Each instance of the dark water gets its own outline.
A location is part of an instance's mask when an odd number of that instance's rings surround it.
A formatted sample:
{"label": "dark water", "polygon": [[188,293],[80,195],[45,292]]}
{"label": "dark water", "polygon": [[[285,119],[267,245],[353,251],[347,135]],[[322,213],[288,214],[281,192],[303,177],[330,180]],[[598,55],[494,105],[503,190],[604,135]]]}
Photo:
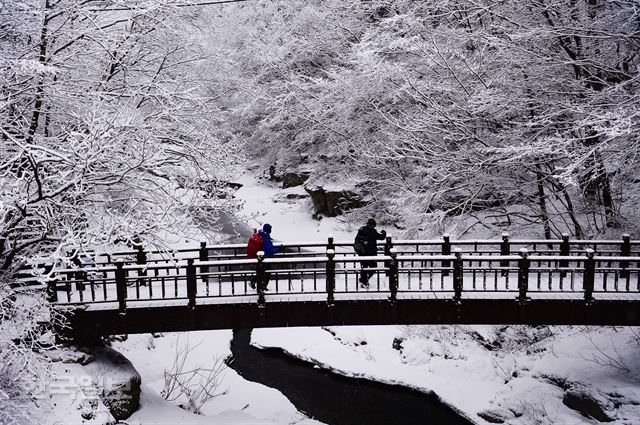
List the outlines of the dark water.
{"label": "dark water", "polygon": [[244,378],[276,389],[282,393],[302,412],[308,416],[329,425],[375,425],[418,424],[441,425],[472,425],[469,421],[438,401],[436,396],[403,387],[378,383],[362,379],[344,377],[321,369],[314,368],[308,363],[289,357],[278,349],[260,350],[250,346],[251,329],[234,330],[231,344],[232,360],[229,365]]}

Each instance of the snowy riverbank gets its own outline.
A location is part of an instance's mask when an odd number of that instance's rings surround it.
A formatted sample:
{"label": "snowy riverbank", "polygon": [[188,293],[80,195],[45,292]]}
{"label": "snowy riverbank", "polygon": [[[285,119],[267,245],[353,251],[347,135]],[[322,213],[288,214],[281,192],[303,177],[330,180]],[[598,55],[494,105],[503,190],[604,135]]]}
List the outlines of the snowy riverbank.
{"label": "snowy riverbank", "polygon": [[486,423],[477,413],[502,417],[510,424],[556,424],[571,425],[596,423],[562,403],[566,388],[581,385],[611,401],[609,413],[618,424],[640,424],[640,343],[637,330],[604,328],[534,328],[515,327],[507,328],[471,326],[390,326],[386,327],[345,327],[254,330],[252,342],[259,347],[279,347],[291,355],[344,375],[409,386],[426,391],[433,391],[445,402],[478,423]]}

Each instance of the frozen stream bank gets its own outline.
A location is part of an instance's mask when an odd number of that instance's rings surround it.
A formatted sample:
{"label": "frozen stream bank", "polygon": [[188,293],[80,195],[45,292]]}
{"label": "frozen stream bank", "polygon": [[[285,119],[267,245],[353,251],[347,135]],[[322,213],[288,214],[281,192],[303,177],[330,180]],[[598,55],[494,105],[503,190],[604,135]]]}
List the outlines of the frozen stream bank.
{"label": "frozen stream bank", "polygon": [[349,378],[312,366],[308,363],[288,356],[281,350],[274,348],[261,350],[250,346],[251,330],[234,330],[231,345],[232,359],[228,365],[245,379],[257,382],[280,391],[302,412],[309,417],[330,425],[371,424],[371,425],[406,424],[470,425],[470,422],[439,401],[435,394],[428,394],[404,387],[379,383],[363,379]]}

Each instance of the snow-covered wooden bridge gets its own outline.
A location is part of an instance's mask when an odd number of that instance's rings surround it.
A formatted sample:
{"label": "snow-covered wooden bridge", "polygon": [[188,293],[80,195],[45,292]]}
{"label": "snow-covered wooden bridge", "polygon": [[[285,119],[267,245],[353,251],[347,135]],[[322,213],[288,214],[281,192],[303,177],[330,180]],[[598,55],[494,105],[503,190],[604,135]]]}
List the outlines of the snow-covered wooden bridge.
{"label": "snow-covered wooden bridge", "polygon": [[[90,261],[80,258],[76,267],[57,271],[47,285],[48,298],[69,317],[67,334],[78,337],[91,337],[110,334],[249,327],[403,324],[539,324],[640,325],[640,241],[632,241],[627,234],[620,240],[599,241],[571,240],[566,236],[559,240],[510,240],[506,233],[501,240],[452,240],[446,235],[440,240],[387,240],[381,244],[377,257],[359,257],[354,255],[351,242],[329,240],[316,242],[278,243],[283,253],[271,258],[246,259],[244,245],[216,245],[166,252],[136,250],[94,255]],[[361,260],[374,260],[378,265],[367,289],[358,284]],[[251,287],[251,279],[257,279],[257,289]]]}

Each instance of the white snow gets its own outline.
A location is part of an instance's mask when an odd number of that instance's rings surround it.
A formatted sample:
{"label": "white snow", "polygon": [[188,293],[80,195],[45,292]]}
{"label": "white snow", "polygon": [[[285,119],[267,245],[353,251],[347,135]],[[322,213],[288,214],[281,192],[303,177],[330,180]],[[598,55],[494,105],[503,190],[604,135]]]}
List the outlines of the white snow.
{"label": "white snow", "polygon": [[[192,351],[186,360],[184,371],[200,367],[209,367],[231,355],[229,345],[232,335],[230,330],[215,331],[135,335],[130,335],[125,341],[114,341],[111,346],[130,360],[142,378],[142,389],[139,409],[124,422],[130,425],[263,424],[289,424],[316,425],[321,423],[304,416],[278,391],[257,383],[244,380],[232,369],[225,365],[222,379],[215,393],[223,393],[204,404],[201,415],[193,414],[162,398],[160,394],[164,386],[164,371],[170,370],[176,356],[176,348],[192,347]],[[53,363],[57,388],[63,387],[64,391],[58,391],[52,401],[53,412],[47,423],[72,425],[89,424],[100,425],[113,419],[97,397],[88,397],[82,388],[92,381],[86,370],[92,366],[83,367],[77,364]],[[82,399],[93,400],[98,406],[96,418],[88,421],[80,417]]]}
{"label": "white snow", "polygon": [[[128,419],[126,423],[145,425],[157,424],[244,423],[290,423],[299,419],[301,424],[317,424],[319,422],[304,418],[280,392],[257,383],[246,381],[233,370],[225,366],[224,376],[218,392],[225,392],[205,404],[202,416],[191,414],[166,401],[159,396],[164,384],[164,370],[169,369],[175,357],[176,346],[184,347],[187,343],[193,350],[187,359],[185,370],[199,366],[210,366],[218,360],[223,359],[231,354],[229,345],[232,335],[231,330],[179,333],[169,333],[157,338],[150,335],[131,335],[126,341],[114,343],[113,347],[131,361],[142,376],[143,382],[141,409]],[[163,415],[158,415],[158,409],[162,409]]]}
{"label": "white snow", "polygon": [[272,237],[275,241],[307,241],[326,240],[328,236],[333,236],[335,240],[352,239],[354,230],[349,223],[339,217],[324,218],[319,221],[312,218],[312,208],[310,199],[294,200],[283,200],[283,194],[291,193],[298,194],[304,193],[301,186],[284,189],[278,184],[270,182],[264,179],[258,182],[253,175],[246,173],[238,181],[244,186],[236,192],[236,196],[244,201],[241,212],[250,226],[256,228],[261,228],[264,223],[268,223],[273,226]]}

